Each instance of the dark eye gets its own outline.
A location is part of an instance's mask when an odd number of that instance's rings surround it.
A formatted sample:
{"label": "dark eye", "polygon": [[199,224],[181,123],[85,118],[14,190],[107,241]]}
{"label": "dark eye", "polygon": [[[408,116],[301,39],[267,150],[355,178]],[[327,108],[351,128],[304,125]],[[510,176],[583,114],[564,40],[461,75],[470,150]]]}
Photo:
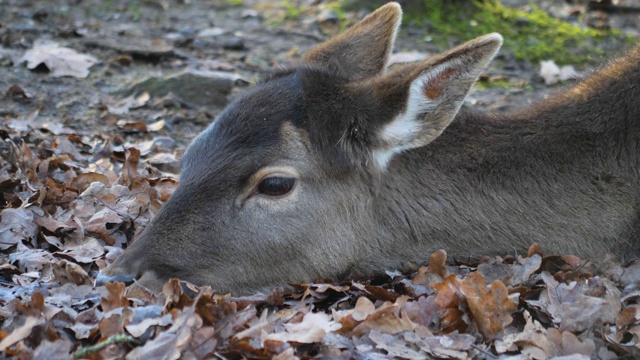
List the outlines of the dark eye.
{"label": "dark eye", "polygon": [[258,193],[264,194],[270,196],[280,196],[284,195],[288,193],[292,190],[295,183],[295,178],[277,177],[270,177],[262,180],[259,185],[257,189]]}

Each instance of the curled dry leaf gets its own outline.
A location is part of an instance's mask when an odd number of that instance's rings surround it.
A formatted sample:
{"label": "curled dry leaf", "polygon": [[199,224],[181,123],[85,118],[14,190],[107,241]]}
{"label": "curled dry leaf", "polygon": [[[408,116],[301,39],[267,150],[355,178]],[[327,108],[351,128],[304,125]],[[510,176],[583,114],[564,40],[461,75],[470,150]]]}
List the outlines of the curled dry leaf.
{"label": "curled dry leaf", "polygon": [[523,312],[526,323],[522,332],[507,335],[501,340],[496,341],[495,345],[496,351],[500,354],[507,352],[513,352],[518,351],[534,359],[546,359],[550,353],[551,345],[546,336],[546,331],[540,323],[532,319],[528,311]]}
{"label": "curled dry leaf", "polygon": [[429,288],[432,284],[443,281],[449,274],[449,272],[446,267],[447,253],[443,250],[438,250],[431,254],[428,265],[420,267],[418,273],[412,281],[412,285],[423,285]]}
{"label": "curled dry leaf", "polygon": [[127,308],[129,305],[129,300],[124,296],[125,288],[125,284],[120,282],[111,282],[104,285],[105,290],[106,288],[106,297],[102,297],[101,301],[102,309],[106,313],[118,308]]}
{"label": "curled dry leaf", "polygon": [[420,349],[437,358],[446,359],[466,359],[473,358],[475,338],[470,335],[455,332],[447,335],[427,337],[423,340],[416,343],[420,348]]}
{"label": "curled dry leaf", "polygon": [[44,323],[44,319],[36,317],[27,317],[23,325],[13,330],[10,334],[0,341],[0,352],[5,351],[9,347],[26,338],[30,335],[33,328],[38,325]]}
{"label": "curled dry leaf", "polygon": [[418,360],[423,359],[428,359],[427,354],[414,347],[403,338],[401,337],[382,333],[372,329],[367,336],[375,343],[377,348],[385,350],[389,356],[396,358],[407,359],[414,359]]}
{"label": "curled dry leaf", "polygon": [[403,306],[409,298],[404,296],[397,299],[395,303],[385,302],[374,312],[367,316],[364,321],[357,325],[353,330],[353,334],[357,336],[361,335],[373,329],[386,334],[396,334],[405,331],[411,331],[415,329],[416,325],[409,318],[407,314],[403,309]]}
{"label": "curled dry leaf", "polygon": [[0,250],[5,250],[23,240],[27,240],[33,238],[37,234],[38,226],[34,220],[34,215],[31,210],[23,208],[14,209],[8,208],[1,211],[0,214],[1,218],[0,223]]}
{"label": "curled dry leaf", "polygon": [[68,340],[62,340],[50,341],[44,340],[35,350],[33,356],[33,360],[65,360],[69,359],[70,354],[72,346],[72,342]]}
{"label": "curled dry leaf", "polygon": [[568,331],[563,331],[553,328],[549,328],[547,331],[547,337],[553,345],[553,353],[547,355],[552,356],[569,356],[582,355],[590,359],[593,354],[594,356],[596,348],[593,339],[586,339],[582,341],[575,335]]}
{"label": "curled dry leaf", "polygon": [[460,301],[459,280],[456,275],[449,275],[443,282],[437,283],[432,285],[436,293],[433,298],[433,302],[439,309],[438,331],[446,334],[455,331],[463,332],[468,328],[468,323]]}
{"label": "curled dry leaf", "polygon": [[93,284],[93,281],[82,267],[74,263],[65,260],[61,260],[61,261],[53,265],[53,272],[60,284],[65,284],[69,283],[77,285],[89,285]]}
{"label": "curled dry leaf", "polygon": [[280,333],[268,334],[264,340],[273,340],[285,342],[310,343],[321,342],[327,333],[341,329],[341,324],[332,321],[329,315],[322,313],[307,313],[301,322],[297,323],[290,323],[285,325],[285,331]]}
{"label": "curled dry leaf", "polygon": [[573,282],[566,284],[557,282],[548,272],[543,272],[541,275],[546,287],[542,292],[539,300],[529,300],[528,303],[545,311],[550,315],[554,323],[558,324],[564,329],[574,332],[579,332],[587,330],[596,325],[615,322],[616,315],[620,310],[619,293],[604,292],[601,297],[584,295],[590,288],[585,281]]}
{"label": "curled dry leaf", "polygon": [[88,188],[90,184],[94,182],[98,182],[108,186],[111,183],[106,175],[94,172],[90,172],[84,173],[78,175],[72,180],[71,185],[76,188],[79,192],[83,192]]}
{"label": "curled dry leaf", "polygon": [[495,280],[489,288],[484,284],[484,279],[479,272],[474,272],[465,278],[460,285],[460,289],[465,298],[471,313],[472,324],[481,333],[485,340],[491,339],[512,322],[512,314],[517,308],[516,303],[510,298],[506,286],[501,281]]}

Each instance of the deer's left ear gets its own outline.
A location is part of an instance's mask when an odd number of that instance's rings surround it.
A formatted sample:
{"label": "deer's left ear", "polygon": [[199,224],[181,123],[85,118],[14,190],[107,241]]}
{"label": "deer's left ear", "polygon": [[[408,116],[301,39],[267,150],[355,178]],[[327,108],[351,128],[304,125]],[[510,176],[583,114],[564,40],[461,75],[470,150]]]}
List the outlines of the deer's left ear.
{"label": "deer's left ear", "polygon": [[404,108],[399,114],[378,128],[373,143],[377,144],[373,150],[373,159],[378,168],[384,169],[393,156],[407,150],[424,146],[436,139],[452,121],[458,112],[472,86],[502,45],[502,36],[496,33],[492,33],[468,42],[453,49],[448,52],[428,60],[416,66],[393,71],[374,82],[379,101],[390,98],[406,98]]}
{"label": "deer's left ear", "polygon": [[384,5],[350,28],[343,33],[323,43],[305,55],[304,61],[312,63],[323,63],[350,80],[358,80],[377,75],[383,72],[387,65],[389,57],[393,47],[397,31],[400,25],[402,13],[399,3],[392,2]]}

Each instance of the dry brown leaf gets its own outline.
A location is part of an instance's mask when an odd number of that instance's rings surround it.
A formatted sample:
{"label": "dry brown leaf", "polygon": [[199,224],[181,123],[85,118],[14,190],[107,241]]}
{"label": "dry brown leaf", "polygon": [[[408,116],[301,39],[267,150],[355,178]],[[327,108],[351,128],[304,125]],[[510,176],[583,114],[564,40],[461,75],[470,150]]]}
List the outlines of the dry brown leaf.
{"label": "dry brown leaf", "polygon": [[10,334],[0,341],[0,352],[5,351],[9,347],[24,339],[30,335],[33,328],[36,326],[44,323],[44,319],[37,317],[28,316],[25,320],[23,325],[13,330]]}
{"label": "dry brown leaf", "polygon": [[202,327],[202,320],[195,312],[195,308],[195,304],[179,313],[175,319],[171,327],[154,339],[147,342],[144,346],[136,348],[127,355],[126,359],[150,359],[173,360],[178,359],[183,349],[189,344],[193,337],[193,332]]}
{"label": "dry brown leaf", "polygon": [[114,101],[108,105],[108,111],[112,114],[124,114],[128,113],[130,109],[136,109],[144,106],[150,99],[150,95],[148,92],[144,92],[139,95],[132,95],[126,98]]}
{"label": "dry brown leaf", "polygon": [[542,263],[542,257],[538,254],[534,254],[526,258],[518,257],[518,264],[514,264],[512,267],[512,272],[511,276],[505,284],[511,286],[515,286],[526,283],[531,277],[540,267]]}
{"label": "dry brown leaf", "polygon": [[170,314],[165,314],[167,315],[162,316],[146,318],[134,324],[128,324],[124,327],[132,336],[138,338],[144,334],[151,326],[166,326],[172,323],[172,319]]}
{"label": "dry brown leaf", "polygon": [[104,285],[107,293],[106,297],[102,297],[101,302],[103,312],[107,313],[111,311],[121,307],[126,308],[129,306],[129,300],[124,296],[125,288],[125,284],[121,282],[110,282]]}
{"label": "dry brown leaf", "polygon": [[640,321],[640,306],[636,305],[632,305],[623,309],[618,315],[615,322],[617,329],[621,330],[629,326],[636,324]]}
{"label": "dry brown leaf", "polygon": [[204,359],[213,352],[218,344],[215,335],[215,331],[214,327],[202,327],[196,331],[187,349],[189,351],[194,355],[196,359]]}
{"label": "dry brown leaf", "polygon": [[503,282],[497,280],[492,283],[489,289],[485,284],[483,276],[478,272],[474,272],[468,276],[461,282],[460,287],[461,291],[464,295],[471,314],[472,323],[483,336],[485,340],[491,339],[512,322],[512,314],[517,308],[517,304],[509,298],[509,294],[507,289]]}
{"label": "dry brown leaf", "polygon": [[568,331],[563,331],[553,328],[549,328],[547,331],[547,337],[553,346],[554,346],[553,351],[549,356],[568,356],[583,355],[590,359],[595,353],[596,348],[594,341],[590,339],[586,339],[583,341],[579,340],[577,336]]}
{"label": "dry brown leaf", "polygon": [[500,354],[518,351],[534,359],[544,359],[548,358],[551,351],[551,344],[546,335],[546,330],[539,322],[532,320],[531,316],[526,309],[523,313],[526,323],[522,332],[518,332],[514,334],[509,334],[502,339],[495,342],[496,351]]}
{"label": "dry brown leaf", "polygon": [[440,316],[442,309],[435,302],[435,296],[429,296],[427,297],[421,297],[416,301],[411,301],[404,304],[403,309],[411,321],[424,327],[432,331],[437,331],[441,328],[440,323],[441,319]]}
{"label": "dry brown leaf", "polygon": [[38,231],[38,227],[34,220],[34,215],[30,209],[20,208],[16,209],[8,208],[1,211],[0,214],[0,250],[5,250],[23,240],[27,240],[35,237]]}
{"label": "dry brown leaf", "polygon": [[456,275],[450,275],[442,282],[433,284],[432,286],[436,292],[433,302],[440,308],[438,315],[440,318],[439,325],[439,329],[431,329],[447,334],[455,331],[464,332],[467,328],[468,324],[464,318],[464,313],[461,309],[460,299],[461,295],[459,290],[460,286],[460,281]]}
{"label": "dry brown leaf", "polygon": [[[269,321],[268,317],[269,315],[269,311],[264,309],[260,316],[253,319],[248,323],[248,327],[247,329],[236,334],[234,338],[241,339],[250,338],[253,340],[260,338],[261,334],[266,334],[273,333],[275,325],[274,322]],[[260,341],[260,347],[263,341]]]}
{"label": "dry brown leaf", "polygon": [[170,332],[163,332],[153,340],[146,343],[144,346],[136,348],[127,354],[126,359],[129,360],[174,360],[180,358],[180,351],[177,346],[178,340],[177,334]]}
{"label": "dry brown leaf", "polygon": [[432,287],[433,284],[443,281],[449,274],[446,264],[447,255],[444,250],[439,250],[432,253],[429,260],[428,266],[423,266],[419,268],[418,273],[410,282],[414,285],[422,285],[428,288]]}
{"label": "dry brown leaf", "polygon": [[96,259],[100,257],[104,254],[104,247],[99,242],[99,241],[92,237],[86,237],[83,239],[76,241],[69,239],[66,243],[65,250],[56,253],[71,257],[77,262],[82,263],[92,263]]}
{"label": "dry brown leaf", "polygon": [[471,335],[454,333],[446,335],[428,337],[415,343],[420,347],[420,349],[433,356],[440,359],[468,359],[473,358],[473,347],[476,339]]}
{"label": "dry brown leaf", "polygon": [[99,323],[98,327],[101,335],[101,340],[105,340],[112,336],[124,334],[125,316],[124,312],[129,309],[124,309],[121,314],[116,313],[114,312],[109,315],[105,316]]}
{"label": "dry brown leaf", "polygon": [[374,312],[367,316],[365,320],[359,324],[353,329],[352,333],[357,336],[361,335],[369,331],[374,329],[382,333],[391,334],[396,334],[407,330],[412,331],[417,326],[409,318],[407,314],[402,308],[408,299],[406,296],[402,296],[394,303],[386,302],[382,305]]}
{"label": "dry brown leaf", "polygon": [[93,284],[93,280],[89,276],[85,270],[77,264],[63,259],[58,263],[53,265],[53,271],[56,278],[60,284],[64,284],[71,283],[77,285],[89,285]]}
{"label": "dry brown leaf", "polygon": [[604,298],[585,295],[589,288],[583,280],[579,282],[572,282],[569,284],[559,283],[547,272],[542,272],[541,276],[546,285],[546,289],[541,292],[539,300],[528,300],[527,302],[532,305],[538,307],[550,314],[554,323],[558,324],[564,329],[573,332],[581,332],[589,329],[596,324],[614,323],[618,312],[620,311],[619,293],[615,293],[605,292]]}
{"label": "dry brown leaf", "polygon": [[376,330],[371,330],[368,336],[376,345],[376,348],[385,350],[389,356],[396,358],[407,359],[427,359],[429,358],[426,353],[422,352],[417,348],[413,348],[410,343],[407,343],[404,338],[397,335],[396,336],[379,332]]}
{"label": "dry brown leaf", "polygon": [[35,349],[33,356],[33,360],[66,360],[70,358],[70,354],[72,346],[72,342],[68,340],[58,340],[52,342],[45,340]]}
{"label": "dry brown leaf", "polygon": [[150,132],[155,132],[159,131],[163,129],[166,123],[165,120],[159,120],[157,121],[147,125],[147,130]]}
{"label": "dry brown leaf", "polygon": [[71,185],[77,189],[81,192],[85,191],[91,183],[95,182],[99,182],[105,185],[109,185],[110,181],[106,175],[94,172],[90,172],[84,173],[78,175],[72,180]]}
{"label": "dry brown leaf", "polygon": [[265,340],[273,340],[285,342],[310,343],[321,342],[328,332],[336,331],[340,329],[341,325],[331,320],[329,315],[322,313],[306,313],[301,323],[293,323],[285,324],[285,331],[278,333],[270,334],[266,336]]}
{"label": "dry brown leaf", "polygon": [[21,272],[26,273],[40,271],[44,272],[50,269],[52,264],[58,261],[51,254],[50,252],[40,249],[33,249],[22,247],[15,252],[9,255],[9,260],[12,264],[16,265]]}
{"label": "dry brown leaf", "polygon": [[340,330],[341,333],[350,332],[356,326],[367,318],[371,314],[375,311],[375,305],[366,297],[359,297],[354,308],[349,310],[332,310],[333,312],[332,316],[335,321],[339,322],[342,326]]}
{"label": "dry brown leaf", "polygon": [[78,78],[84,78],[88,76],[89,72],[89,68],[99,62],[96,58],[90,55],[81,54],[72,49],[64,47],[60,47],[57,43],[47,42],[36,42],[31,50],[28,50],[20,60],[20,62],[27,62],[28,69],[34,69],[42,63],[49,69],[51,75],[55,77],[70,76]]}
{"label": "dry brown leaf", "polygon": [[140,157],[140,151],[135,148],[128,148],[126,151],[126,158],[125,163],[122,169],[122,172],[118,181],[119,184],[128,186],[130,190],[135,182],[144,182],[144,177],[138,172],[137,167],[139,163]]}

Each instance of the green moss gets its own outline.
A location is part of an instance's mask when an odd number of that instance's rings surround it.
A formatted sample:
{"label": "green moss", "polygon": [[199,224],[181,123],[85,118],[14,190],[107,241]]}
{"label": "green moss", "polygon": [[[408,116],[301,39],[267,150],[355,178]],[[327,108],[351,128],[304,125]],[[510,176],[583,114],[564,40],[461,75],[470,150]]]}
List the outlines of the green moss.
{"label": "green moss", "polygon": [[314,16],[318,16],[318,11],[329,10],[333,11],[337,16],[337,20],[336,26],[329,29],[323,29],[321,23],[321,32],[327,30],[328,33],[334,35],[345,30],[348,24],[346,17],[346,13],[342,6],[342,1],[332,1],[324,2],[316,6],[310,6],[303,0],[280,0],[276,2],[262,2],[255,6],[255,9],[267,14],[268,23],[272,26],[278,26],[287,21],[294,23],[304,17]]}
{"label": "green moss", "polygon": [[134,2],[132,2],[128,4],[128,11],[131,15],[133,21],[136,22],[140,20],[142,16],[142,11],[140,7]]}
{"label": "green moss", "polygon": [[483,89],[499,88],[502,89],[519,89],[525,91],[532,91],[533,89],[529,81],[522,79],[517,79],[499,76],[491,77],[486,77],[482,76],[475,84],[475,87],[482,90]]}
{"label": "green moss", "polygon": [[618,30],[605,30],[581,27],[552,17],[542,10],[532,4],[529,11],[525,11],[506,7],[497,0],[492,0],[465,2],[445,0],[424,0],[424,12],[416,11],[405,13],[405,20],[415,25],[428,25],[430,36],[435,43],[445,48],[450,46],[449,42],[453,37],[458,43],[474,37],[493,32],[500,32],[505,40],[505,48],[511,49],[517,58],[537,62],[544,59],[551,59],[561,64],[574,64],[581,63],[604,56],[605,50],[597,46],[597,42],[606,41],[618,48],[633,42],[632,38],[624,35]]}
{"label": "green moss", "polygon": [[281,0],[280,2],[280,6],[284,9],[285,13],[285,19],[293,20],[294,19],[298,19],[301,15],[304,10],[303,6],[297,4],[293,4],[291,0]]}
{"label": "green moss", "polygon": [[340,32],[342,32],[347,29],[346,12],[342,5],[341,1],[331,1],[324,4],[325,8],[329,9],[334,11],[338,17]]}
{"label": "green moss", "polygon": [[477,83],[476,81],[476,85],[479,89],[496,88],[512,88],[515,86],[507,79],[502,78],[498,78],[496,79],[480,79]]}

